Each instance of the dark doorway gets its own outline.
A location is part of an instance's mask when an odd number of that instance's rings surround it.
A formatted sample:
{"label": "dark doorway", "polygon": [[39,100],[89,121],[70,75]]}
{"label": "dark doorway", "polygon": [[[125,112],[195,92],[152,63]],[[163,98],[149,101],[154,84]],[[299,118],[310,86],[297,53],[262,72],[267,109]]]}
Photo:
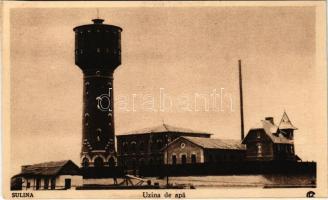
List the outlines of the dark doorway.
{"label": "dark doorway", "polygon": [[183,165],[187,163],[187,160],[186,155],[182,155],[181,160],[181,164],[183,164]]}
{"label": "dark doorway", "polygon": [[44,181],[44,189],[48,189],[49,187],[49,178],[45,178]]}
{"label": "dark doorway", "polygon": [[42,179],[38,178],[36,180],[36,190],[39,190],[40,188],[41,180]]}
{"label": "dark doorway", "polygon": [[94,162],[94,166],[97,168],[99,168],[103,167],[104,164],[102,158],[101,157],[97,157]]}
{"label": "dark doorway", "polygon": [[196,163],[196,156],[197,155],[193,154],[191,156],[191,163],[194,164]]}
{"label": "dark doorway", "polygon": [[110,167],[115,167],[115,161],[113,157],[110,157],[108,161],[109,168]]}
{"label": "dark doorway", "polygon": [[65,189],[70,189],[71,187],[71,179],[65,179]]}
{"label": "dark doorway", "polygon": [[56,182],[56,178],[52,177],[54,178],[51,178],[51,189],[54,190],[55,188]]}

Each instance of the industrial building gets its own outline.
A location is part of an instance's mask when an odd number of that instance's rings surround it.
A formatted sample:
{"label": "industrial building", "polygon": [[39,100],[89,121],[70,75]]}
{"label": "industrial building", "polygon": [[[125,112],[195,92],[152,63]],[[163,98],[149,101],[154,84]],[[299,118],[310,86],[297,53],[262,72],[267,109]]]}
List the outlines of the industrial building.
{"label": "industrial building", "polygon": [[301,160],[295,153],[294,140],[294,130],[298,130],[296,129],[289,119],[285,111],[279,124],[280,125],[275,125],[273,117],[268,117],[263,120],[258,124],[249,130],[247,135],[242,142],[242,143],[246,145],[246,159],[254,161],[268,161],[291,160]]}
{"label": "industrial building", "polygon": [[119,165],[129,169],[134,169],[142,165],[159,165],[164,163],[164,157],[162,149],[169,143],[179,137],[184,136],[202,138],[209,138],[211,134],[199,131],[194,131],[189,129],[177,127],[162,123],[162,125],[150,128],[148,128],[116,136],[117,137],[117,141],[118,163]]}
{"label": "industrial building", "polygon": [[168,144],[168,146],[163,149],[164,157],[164,163],[173,165],[180,164],[188,164],[205,163],[226,162],[243,161],[245,158],[245,146],[238,140],[224,139],[226,140],[221,139],[192,137],[188,137],[182,136]]}

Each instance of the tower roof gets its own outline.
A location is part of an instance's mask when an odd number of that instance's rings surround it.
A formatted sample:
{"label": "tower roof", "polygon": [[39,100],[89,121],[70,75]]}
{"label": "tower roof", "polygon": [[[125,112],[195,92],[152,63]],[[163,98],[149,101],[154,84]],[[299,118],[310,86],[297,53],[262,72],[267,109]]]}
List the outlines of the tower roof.
{"label": "tower roof", "polygon": [[297,130],[297,129],[291,122],[286,112],[284,112],[281,120],[279,125],[279,129],[290,129]]}

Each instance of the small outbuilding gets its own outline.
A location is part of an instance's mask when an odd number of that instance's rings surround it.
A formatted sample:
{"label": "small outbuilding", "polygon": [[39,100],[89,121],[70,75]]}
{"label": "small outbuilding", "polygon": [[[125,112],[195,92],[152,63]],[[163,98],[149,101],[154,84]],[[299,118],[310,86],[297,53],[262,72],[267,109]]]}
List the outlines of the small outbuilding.
{"label": "small outbuilding", "polygon": [[26,165],[22,166],[21,172],[11,178],[11,189],[14,190],[63,190],[72,189],[83,184],[83,178],[81,174],[80,168],[70,160],[64,160],[62,161],[52,162],[48,162],[30,165]]}

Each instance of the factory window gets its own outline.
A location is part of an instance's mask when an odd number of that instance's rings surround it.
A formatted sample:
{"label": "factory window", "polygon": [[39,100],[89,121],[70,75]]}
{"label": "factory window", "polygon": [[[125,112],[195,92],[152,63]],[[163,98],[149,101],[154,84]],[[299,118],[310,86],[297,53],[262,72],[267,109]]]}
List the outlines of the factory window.
{"label": "factory window", "polygon": [[293,155],[294,153],[294,148],[292,144],[290,147],[290,150]]}
{"label": "factory window", "polygon": [[89,162],[88,158],[83,158],[82,165],[84,168],[90,167],[89,166]]}
{"label": "factory window", "polygon": [[31,182],[27,181],[27,185],[26,188],[30,188],[30,183]]}
{"label": "factory window", "polygon": [[143,141],[142,140],[139,144],[139,151],[142,151],[140,152],[144,151],[144,145],[145,145]]}
{"label": "factory window", "polygon": [[172,155],[172,164],[175,165],[176,165],[177,161],[177,159],[176,155]]}
{"label": "factory window", "polygon": [[94,166],[97,168],[103,167],[103,163],[104,165],[102,158],[101,157],[97,157],[94,161]]}
{"label": "factory window", "polygon": [[126,153],[128,152],[128,143],[127,142],[123,142],[123,152]]}
{"label": "factory window", "polygon": [[97,48],[97,53],[100,53],[101,49],[100,51],[100,48]]}
{"label": "factory window", "polygon": [[183,165],[187,163],[187,159],[186,155],[182,155],[181,158],[181,164],[183,164]]}
{"label": "factory window", "polygon": [[132,153],[135,153],[136,151],[136,143],[137,142],[133,141],[131,143],[131,149]]}
{"label": "factory window", "polygon": [[157,148],[160,149],[162,148],[162,140],[157,140]]}
{"label": "factory window", "polygon": [[197,155],[193,154],[191,156],[191,163],[194,164],[196,163],[196,156]]}

